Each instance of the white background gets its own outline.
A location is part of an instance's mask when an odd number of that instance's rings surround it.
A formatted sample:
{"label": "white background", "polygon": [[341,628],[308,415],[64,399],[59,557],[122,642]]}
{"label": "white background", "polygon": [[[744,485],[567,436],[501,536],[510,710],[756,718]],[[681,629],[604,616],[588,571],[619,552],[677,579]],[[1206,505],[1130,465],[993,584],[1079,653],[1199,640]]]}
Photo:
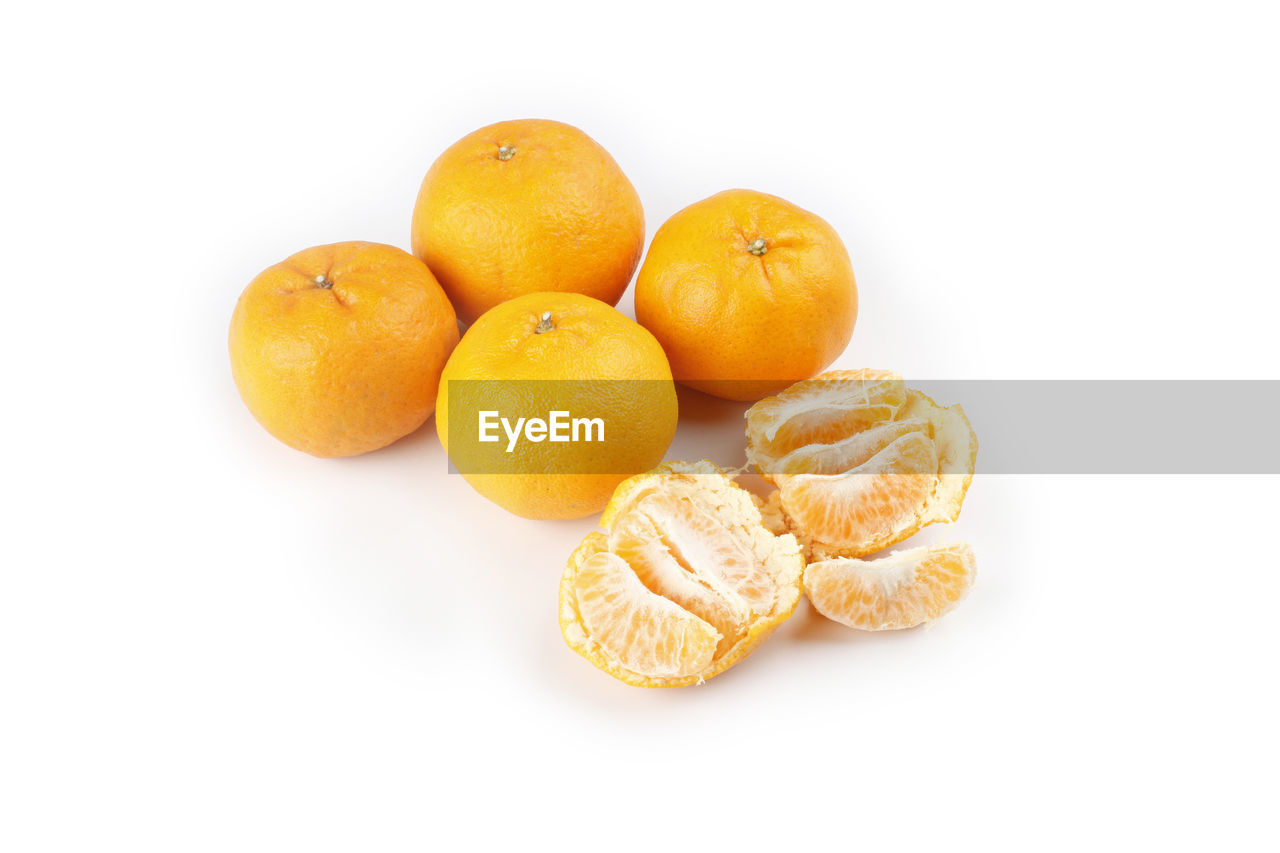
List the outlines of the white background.
{"label": "white background", "polygon": [[[561,849],[815,846],[811,849],[1257,848],[1275,846],[1278,647],[1277,477],[979,476],[958,523],[920,537],[972,541],[980,578],[968,601],[928,630],[858,635],[802,609],[754,657],[700,688],[648,692],[613,681],[566,649],[556,628],[556,584],[566,554],[594,522],[536,523],[508,516],[448,473],[432,424],[389,449],[351,460],[314,460],[276,443],[248,416],[230,380],[224,334],[237,293],[259,270],[306,246],[356,238],[404,245],[420,176],[444,147],[476,127],[505,118],[550,117],[579,125],[611,151],[641,191],[650,233],[676,209],[728,186],[775,192],[828,218],[850,246],[861,289],[861,318],[840,366],[876,366],[933,378],[1278,378],[1278,29],[1262,3],[694,4],[485,3],[222,3],[196,13],[183,4],[27,4],[4,13],[2,185],[5,500],[0,603],[0,846],[6,850],[388,850],[557,844]],[[741,438],[740,409],[687,398],[675,458]],[[1276,424],[1242,424],[1241,441],[1274,441]]]}

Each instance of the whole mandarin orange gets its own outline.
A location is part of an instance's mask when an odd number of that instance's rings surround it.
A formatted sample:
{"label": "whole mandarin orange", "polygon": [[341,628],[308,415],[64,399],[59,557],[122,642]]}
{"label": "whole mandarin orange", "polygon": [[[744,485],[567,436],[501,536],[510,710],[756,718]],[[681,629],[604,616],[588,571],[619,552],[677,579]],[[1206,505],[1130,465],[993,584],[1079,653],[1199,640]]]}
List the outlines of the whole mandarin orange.
{"label": "whole mandarin orange", "polygon": [[494,124],[473,132],[452,145],[432,164],[421,185],[412,219],[412,251],[432,269],[464,322],[472,322],[483,312],[505,300],[528,293],[554,291],[582,293],[613,305],[618,301],[630,281],[642,254],[645,230],[642,206],[637,191],[608,152],[581,130],[559,122],[543,120],[516,120]]}
{"label": "whole mandarin orange", "polygon": [[[436,431],[456,468],[477,492],[516,515],[533,519],[573,519],[601,512],[620,481],[658,465],[673,439],[677,423],[677,394],[666,357],[651,333],[612,307],[585,295],[553,292],[523,295],[494,307],[470,326],[444,368],[437,402]],[[522,414],[544,418],[556,410],[578,419],[600,418],[599,442],[589,430],[576,441],[520,440],[508,452],[509,436],[498,430],[499,442],[478,438],[478,417],[487,411],[513,422]]]}
{"label": "whole mandarin orange", "polygon": [[667,354],[677,381],[701,391],[732,400],[754,400],[818,373],[840,355],[851,338],[857,315],[857,289],[848,252],[834,229],[820,217],[778,197],[742,189],[724,191],[677,212],[657,231],[636,281],[635,316],[659,340]]}
{"label": "whole mandarin orange", "polygon": [[233,377],[245,404],[266,430],[287,445],[319,457],[350,456],[381,448],[418,429],[433,412],[441,370],[460,337],[454,310],[429,269],[419,259],[393,246],[364,242],[347,242],[309,248],[263,271],[243,290],[230,325],[229,346]]}

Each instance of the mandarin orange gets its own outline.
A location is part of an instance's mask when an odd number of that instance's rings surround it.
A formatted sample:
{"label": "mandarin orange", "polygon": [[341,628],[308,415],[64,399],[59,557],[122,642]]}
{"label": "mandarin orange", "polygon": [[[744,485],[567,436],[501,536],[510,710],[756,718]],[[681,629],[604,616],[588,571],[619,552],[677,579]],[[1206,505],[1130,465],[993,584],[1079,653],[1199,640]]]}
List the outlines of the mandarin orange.
{"label": "mandarin orange", "polygon": [[[665,354],[651,334],[611,306],[579,293],[536,293],[509,300],[486,312],[469,328],[444,369],[438,395],[436,425],[438,434],[457,470],[481,494],[516,515],[537,519],[575,519],[601,511],[620,481],[659,464],[674,435],[677,421],[677,396]],[[546,419],[560,411],[567,419],[600,422],[598,435],[590,428],[561,442],[546,434],[509,436],[504,432],[522,417]],[[495,424],[490,438],[479,438],[481,417]],[[495,426],[504,417],[507,427]]]}
{"label": "mandarin orange", "polygon": [[576,292],[615,305],[630,282],[643,250],[644,216],[638,193],[611,155],[583,131],[563,123],[544,120],[504,121],[479,129],[453,144],[433,163],[422,182],[412,218],[412,248],[438,278],[464,322],[469,323],[502,301],[533,292]]}
{"label": "mandarin orange", "polygon": [[722,192],[677,212],[657,231],[636,281],[635,316],[664,345],[677,381],[707,393],[734,400],[754,400],[818,373],[840,355],[850,340],[857,316],[857,290],[849,255],[835,230],[820,217],[776,196],[741,189]]}
{"label": "mandarin orange", "polygon": [[418,259],[396,247],[368,242],[347,242],[306,249],[263,271],[247,286],[237,302],[228,334],[233,378],[250,412],[272,435],[289,446],[319,457],[351,456],[380,448],[416,430],[433,412],[440,374],[460,335],[454,311],[430,270]]}

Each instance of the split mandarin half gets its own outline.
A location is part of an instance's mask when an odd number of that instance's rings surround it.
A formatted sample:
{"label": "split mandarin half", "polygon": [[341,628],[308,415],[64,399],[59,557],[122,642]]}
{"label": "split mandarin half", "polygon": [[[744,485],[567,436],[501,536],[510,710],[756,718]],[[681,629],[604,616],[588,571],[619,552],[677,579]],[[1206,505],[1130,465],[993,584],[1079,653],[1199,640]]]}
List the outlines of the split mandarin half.
{"label": "split mandarin half", "polygon": [[711,462],[666,464],[621,483],[601,518],[602,530],[589,534],[570,557],[560,584],[560,627],[568,645],[598,668],[629,684],[647,687],[673,687],[700,683],[743,659],[792,614],[800,596],[803,561],[797,541],[790,535],[775,535],[765,529],[753,498]]}
{"label": "split mandarin half", "polygon": [[957,518],[974,470],[978,442],[960,405],[944,409],[888,371],[832,371],[796,384],[777,395],[760,401],[747,411],[748,460],[764,478],[778,486],[764,506],[772,529],[794,532],[810,559],[864,556],[902,541],[928,524]]}
{"label": "split mandarin half", "polygon": [[233,313],[228,342],[234,381],[246,406],[267,431],[289,446],[319,457],[350,456],[381,448],[416,430],[433,412],[441,369],[460,337],[454,310],[429,269],[418,259],[395,247],[376,243],[347,242],[306,249],[263,271],[244,290]]}
{"label": "split mandarin half", "polygon": [[755,400],[818,373],[841,354],[851,338],[857,315],[857,289],[848,252],[834,229],[820,217],[773,195],[741,189],[722,192],[677,212],[658,229],[637,278],[635,300],[636,319],[656,336],[667,352],[676,380],[703,392],[733,400]]}
{"label": "split mandarin half", "polygon": [[477,130],[450,146],[431,166],[420,187],[412,219],[412,250],[434,271],[464,322],[471,323],[487,310],[508,299],[535,292],[579,292],[614,306],[628,285],[642,254],[645,231],[643,211],[638,193],[611,155],[583,131],[564,123],[545,120],[517,120],[497,123]]}

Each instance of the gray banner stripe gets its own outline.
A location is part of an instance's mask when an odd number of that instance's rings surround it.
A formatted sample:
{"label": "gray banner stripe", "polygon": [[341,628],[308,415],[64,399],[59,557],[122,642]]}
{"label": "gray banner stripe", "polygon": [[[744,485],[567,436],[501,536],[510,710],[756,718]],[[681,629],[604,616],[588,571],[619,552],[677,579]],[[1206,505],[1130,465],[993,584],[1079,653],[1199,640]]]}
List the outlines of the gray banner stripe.
{"label": "gray banner stripe", "polygon": [[[941,406],[961,404],[978,437],[977,474],[1280,474],[1280,380],[907,380],[906,385],[926,393]],[[498,444],[475,445],[477,403],[518,414],[547,414],[530,401],[571,397],[581,400],[640,398],[650,391],[644,381],[532,380],[507,382],[468,380],[452,382],[449,390],[451,433],[486,451],[462,469],[469,473],[504,473],[510,460]],[[681,426],[667,458],[682,458],[689,453],[728,466],[742,465],[745,457],[744,412],[749,405],[711,399],[687,390],[681,393]],[[546,473],[564,473],[553,455],[546,456]],[[552,388],[560,382],[571,383],[573,387]],[[549,452],[550,445],[542,444],[537,452]],[[589,468],[600,473],[608,466]]]}
{"label": "gray banner stripe", "polygon": [[908,385],[919,389],[943,406],[961,403],[979,439],[978,474],[1280,474],[1280,380],[1089,380],[907,381]]}

